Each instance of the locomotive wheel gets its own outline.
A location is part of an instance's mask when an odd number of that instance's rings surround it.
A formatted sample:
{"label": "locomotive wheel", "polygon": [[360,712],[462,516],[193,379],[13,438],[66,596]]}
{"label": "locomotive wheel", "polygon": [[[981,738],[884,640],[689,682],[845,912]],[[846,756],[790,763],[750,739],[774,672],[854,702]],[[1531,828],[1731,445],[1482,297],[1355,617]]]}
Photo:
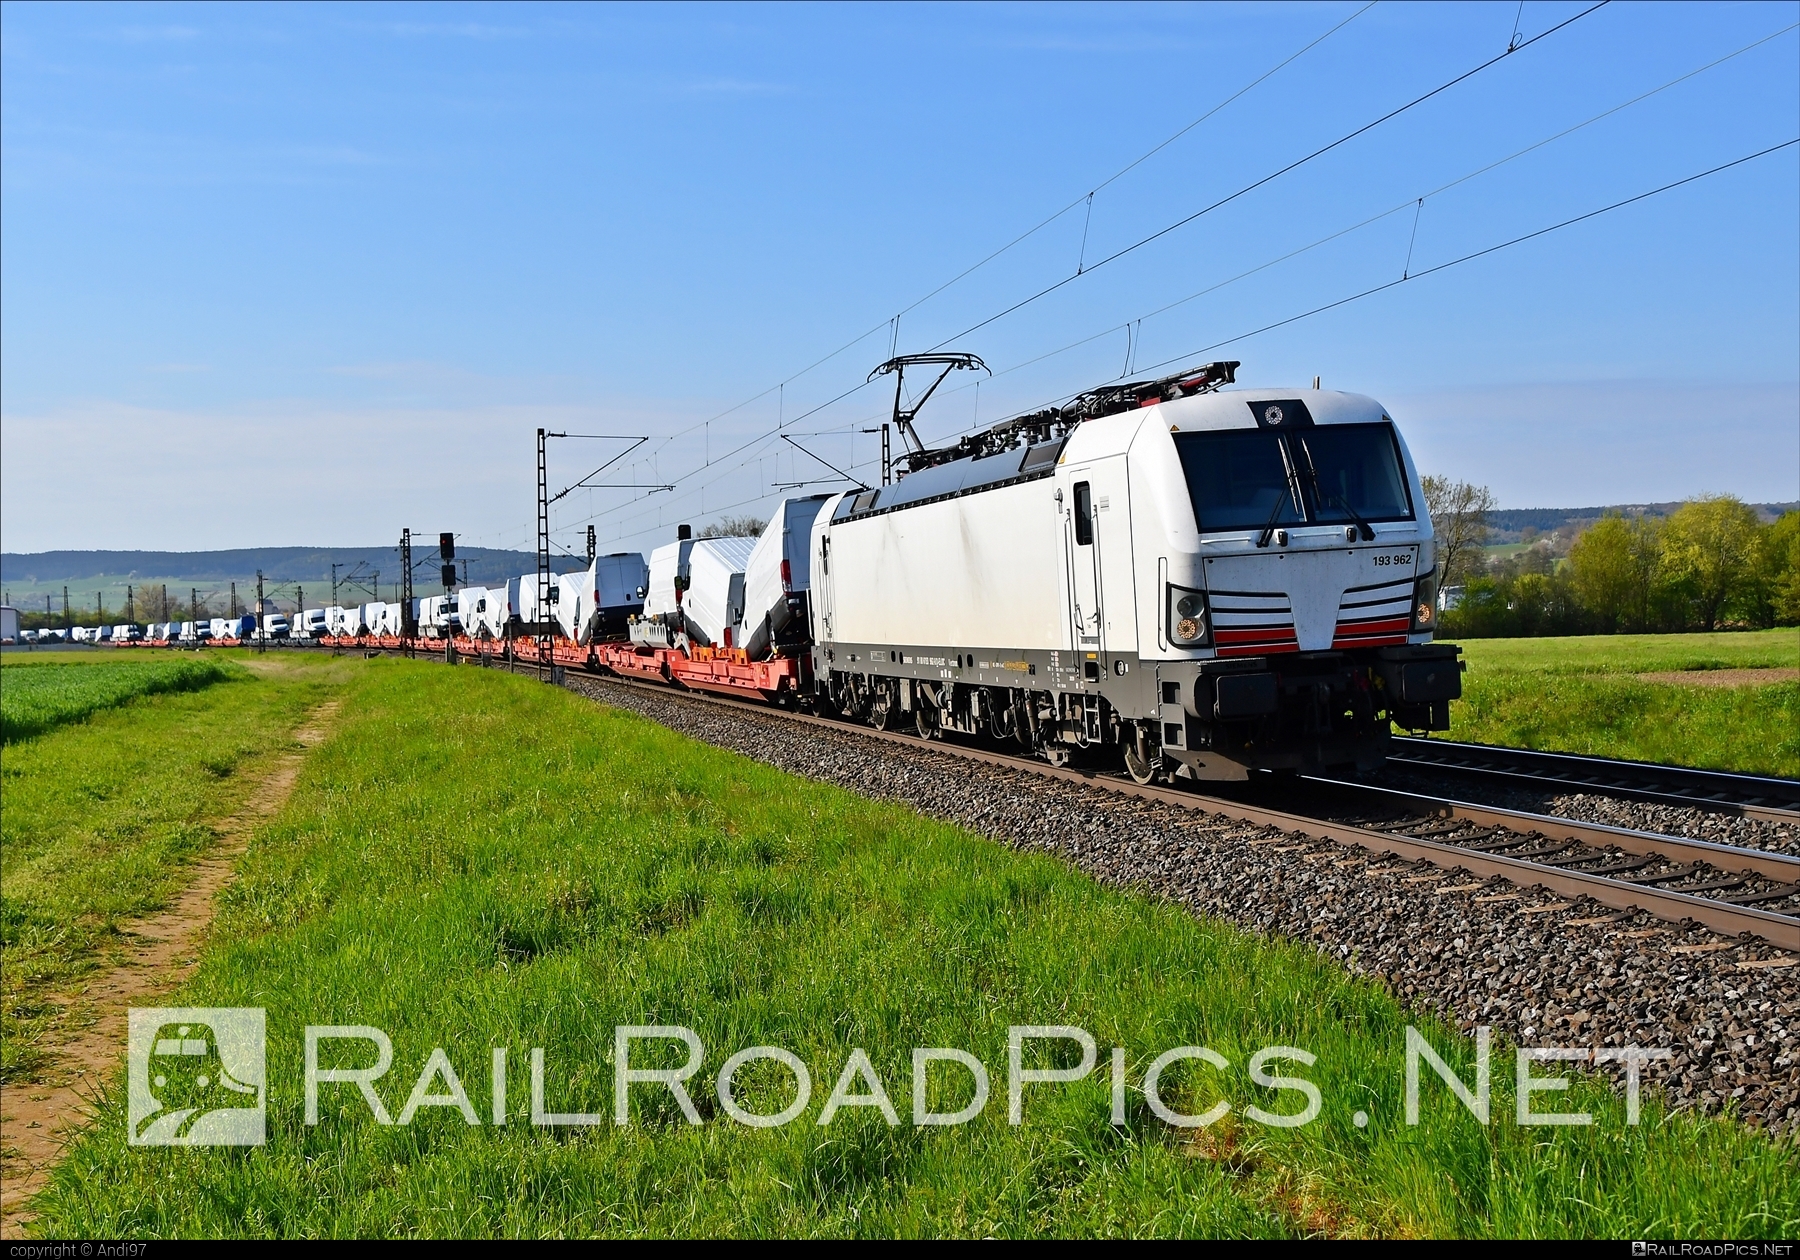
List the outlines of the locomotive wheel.
{"label": "locomotive wheel", "polygon": [[941,718],[938,710],[927,703],[919,703],[915,709],[915,727],[920,738],[930,740],[938,737],[941,727]]}
{"label": "locomotive wheel", "polygon": [[883,687],[877,690],[871,699],[868,714],[868,722],[875,730],[887,730],[891,724],[893,709],[890,693]]}

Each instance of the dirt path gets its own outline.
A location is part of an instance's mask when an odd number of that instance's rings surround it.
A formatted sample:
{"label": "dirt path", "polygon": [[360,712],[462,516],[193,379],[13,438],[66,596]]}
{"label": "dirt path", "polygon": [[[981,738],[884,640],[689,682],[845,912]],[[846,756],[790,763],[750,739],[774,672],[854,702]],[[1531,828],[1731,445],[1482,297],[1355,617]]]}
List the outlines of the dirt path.
{"label": "dirt path", "polygon": [[[294,751],[279,756],[236,813],[218,823],[221,841],[193,870],[193,879],[165,912],[137,921],[123,930],[131,942],[128,961],[95,974],[81,989],[51,999],[64,1007],[82,1009],[94,1016],[93,1022],[50,1048],[60,1080],[54,1085],[17,1084],[0,1087],[0,1236],[16,1239],[33,1216],[25,1209],[69,1144],[90,1119],[90,1107],[117,1070],[125,1052],[127,1011],[173,989],[190,975],[214,912],[216,895],[227,883],[256,826],[281,809],[296,783],[306,752]],[[313,712],[294,737],[307,750],[323,741],[340,702],[332,699]]]}

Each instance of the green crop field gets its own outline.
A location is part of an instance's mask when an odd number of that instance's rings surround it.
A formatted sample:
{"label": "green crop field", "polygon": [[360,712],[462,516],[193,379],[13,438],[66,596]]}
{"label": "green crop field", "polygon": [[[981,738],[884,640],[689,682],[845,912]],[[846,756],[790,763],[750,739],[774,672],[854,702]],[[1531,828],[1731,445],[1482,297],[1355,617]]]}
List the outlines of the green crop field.
{"label": "green crop field", "polygon": [[0,673],[0,730],[6,743],[28,738],[145,695],[196,690],[230,677],[230,668],[215,658],[184,657],[126,658],[115,656],[68,661],[69,653],[8,659]]}
{"label": "green crop field", "polygon": [[[1753,675],[1722,675],[1721,671],[1796,669],[1800,664],[1800,630],[1788,628],[1761,632],[1517,639],[1474,639],[1461,642],[1468,665],[1463,701],[1452,705],[1451,739],[1800,778],[1800,680],[1760,681]],[[1732,677],[1734,685],[1707,685]]]}
{"label": "green crop field", "polygon": [[[914,1236],[1415,1234],[1766,1237],[1800,1229],[1800,1177],[1793,1150],[1725,1119],[1666,1113],[1653,1098],[1635,1128],[1610,1090],[1580,1077],[1557,1106],[1596,1113],[1592,1128],[1520,1129],[1510,1121],[1509,1058],[1496,1062],[1495,1122],[1483,1127],[1439,1085],[1427,1087],[1417,1128],[1402,1122],[1402,1034],[1412,1022],[1469,1078],[1469,1042],[1300,945],[1263,940],[1091,880],[1048,858],[1017,853],[899,806],[797,778],[505,672],[385,660],[355,663],[333,738],[310,754],[293,797],[245,854],[197,971],[170,1003],[267,1009],[268,1142],[252,1149],[128,1147],[123,1072],[37,1204],[45,1236],[910,1235]],[[612,1123],[614,1027],[683,1024],[702,1039],[705,1062],[689,1083],[701,1124],[689,1124],[664,1086],[632,1087],[629,1125]],[[811,1071],[813,1094],[791,1124],[759,1129],[728,1119],[714,1090],[725,1056],[756,1045],[786,1048]],[[309,1125],[302,1086],[307,1025],[369,1025],[392,1038],[392,1070],[370,1086],[395,1124],[379,1124],[356,1086],[324,1083]],[[1020,1024],[1082,1026],[1099,1041],[1100,1068],[1086,1080],[1026,1088],[1019,1126],[1007,1123],[1008,1028]],[[968,1124],[913,1125],[912,1048],[955,1047],[986,1066],[994,1095]],[[1293,1114],[1299,1097],[1251,1083],[1245,1063],[1265,1045],[1308,1049],[1324,1110],[1314,1123],[1287,1129],[1241,1119],[1250,1104]],[[1138,1088],[1150,1057],[1179,1045],[1209,1045],[1229,1067],[1169,1071],[1163,1097],[1186,1112],[1228,1099],[1235,1112],[1199,1136],[1156,1119]],[[859,1047],[898,1113],[851,1105],[823,1124],[826,1100]],[[738,1074],[738,1104],[765,1115],[783,1108],[796,1089],[787,1068],[763,1059]],[[922,1103],[949,1112],[966,1100],[971,1074],[952,1062],[932,1077]],[[598,1114],[589,1126],[534,1126],[531,1062],[541,1048],[540,1110]],[[420,1080],[438,1048],[471,1102],[405,1109],[409,1096],[455,1097],[442,1073]],[[370,1043],[325,1042],[318,1059],[326,1067],[368,1066]],[[1109,1047],[1125,1047],[1130,1087],[1112,1124]],[[499,1126],[489,1071],[496,1049],[507,1051]],[[667,1043],[639,1043],[633,1058],[679,1064]]]}
{"label": "green crop field", "polygon": [[[50,729],[34,738],[6,744],[0,762],[0,1080],[15,1085],[44,1066],[40,1043],[46,1034],[83,1013],[58,996],[121,946],[120,925],[161,908],[186,881],[186,867],[216,842],[215,823],[236,808],[266,757],[293,747],[291,733],[306,713],[342,682],[348,663],[295,655],[275,658],[257,673],[219,659],[125,663],[99,656],[90,664],[50,666],[8,660],[0,678],[10,707],[19,681],[89,672],[101,693],[117,695],[117,670],[131,678],[168,666],[212,670],[218,680],[203,689],[139,695],[131,704],[90,711],[86,720]],[[96,689],[70,685],[77,694],[92,697]]]}

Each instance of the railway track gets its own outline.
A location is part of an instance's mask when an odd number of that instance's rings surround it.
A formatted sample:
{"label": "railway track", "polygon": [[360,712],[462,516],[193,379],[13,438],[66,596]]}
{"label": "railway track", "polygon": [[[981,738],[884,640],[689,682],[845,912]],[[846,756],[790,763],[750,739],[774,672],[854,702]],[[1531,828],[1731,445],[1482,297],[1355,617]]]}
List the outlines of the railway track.
{"label": "railway track", "polygon": [[[1783,949],[1800,950],[1800,857],[1350,784],[1314,783],[1303,802],[1322,806],[1304,814],[1238,798],[1161,785],[1138,785],[1123,775],[1075,767],[1054,767],[1034,758],[867,728],[863,725],[771,708],[725,697],[605,676],[605,684],[856,734],[862,738],[1060,780],[1294,833],[1527,889],[1538,888],[1559,897],[1587,899],[1619,915],[1637,909],[1674,924],[1689,920],[1727,937],[1754,936]],[[1571,903],[1551,903],[1545,910],[1567,909]]]}
{"label": "railway track", "polygon": [[[1620,916],[1637,909],[1670,923],[1693,922],[1727,937],[1754,936],[1782,949],[1800,951],[1800,856],[1467,803],[1456,799],[1324,779],[1305,780],[1300,803],[1314,808],[1304,814],[1246,799],[1163,785],[1138,785],[1124,775],[1090,768],[1052,766],[1036,758],[874,729],[841,719],[818,717],[714,694],[575,670],[569,676],[857,735],[862,738],[1089,786],[1388,855],[1397,859],[1597,903]],[[1652,798],[1689,806],[1700,805],[1789,822],[1800,821],[1800,812],[1768,804],[1778,790],[1800,798],[1800,785],[1762,778],[1406,738],[1395,741],[1404,751],[1394,760],[1415,768],[1491,777],[1503,775],[1591,791],[1646,796],[1655,788],[1622,786],[1628,770],[1670,785],[1691,775],[1693,796],[1669,792]],[[1477,759],[1488,752],[1500,757],[1542,758],[1539,772],[1484,769]],[[1582,769],[1583,778],[1554,779],[1550,768],[1560,761],[1605,769]],[[537,673],[534,663],[483,655],[481,663]],[[1412,750],[1425,744],[1448,755],[1443,763],[1416,756]],[[1737,784],[1738,799],[1730,800],[1720,782]],[[1553,901],[1545,911],[1568,908]],[[1710,781],[1710,796],[1697,794]]]}
{"label": "railway track", "polygon": [[1388,761],[1389,765],[1480,780],[1577,792],[1595,792],[1664,804],[1704,807],[1779,822],[1800,823],[1800,781],[1567,754],[1512,749],[1417,737],[1394,737]]}

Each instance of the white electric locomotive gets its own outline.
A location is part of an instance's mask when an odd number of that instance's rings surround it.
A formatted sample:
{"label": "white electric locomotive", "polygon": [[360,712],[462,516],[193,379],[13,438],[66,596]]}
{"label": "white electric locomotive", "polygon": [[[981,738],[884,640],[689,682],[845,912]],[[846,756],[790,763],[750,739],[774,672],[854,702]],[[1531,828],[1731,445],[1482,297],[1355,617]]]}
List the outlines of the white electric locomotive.
{"label": "white electric locomotive", "polygon": [[843,494],[823,507],[812,530],[809,607],[818,702],[882,728],[903,722],[928,738],[950,730],[1014,740],[1060,764],[1082,750],[1110,750],[1136,778],[1234,779],[1259,771],[1311,773],[1374,768],[1385,758],[1390,728],[1443,730],[1462,685],[1456,646],[1434,645],[1434,542],[1420,480],[1398,429],[1379,403],[1361,395],[1314,389],[1228,391],[1237,363],[1218,363],[1175,377],[1096,390],[1067,406],[1012,420],[941,451],[916,451],[897,483]]}

